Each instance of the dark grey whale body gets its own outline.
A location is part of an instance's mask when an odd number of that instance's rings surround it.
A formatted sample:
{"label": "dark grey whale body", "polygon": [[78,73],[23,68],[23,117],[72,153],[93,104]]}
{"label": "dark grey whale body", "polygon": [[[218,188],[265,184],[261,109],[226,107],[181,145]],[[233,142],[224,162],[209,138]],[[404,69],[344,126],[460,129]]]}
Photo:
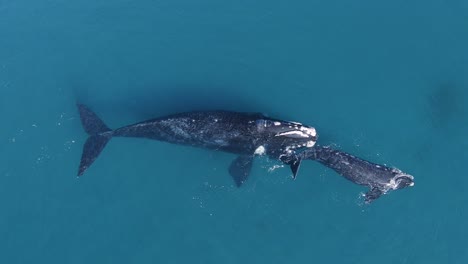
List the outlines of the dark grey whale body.
{"label": "dark grey whale body", "polygon": [[113,137],[132,137],[152,139],[172,143],[228,152],[239,155],[231,164],[229,171],[239,187],[249,175],[254,155],[265,155],[273,159],[279,160],[290,166],[295,178],[300,165],[297,153],[301,150],[313,147],[317,138],[316,129],[298,123],[269,118],[261,114],[255,113],[244,113],[224,111],[211,111],[182,113],[153,119],[112,130],[108,128],[100,118],[84,105],[78,104],[81,119],[84,129],[90,136],[84,146],[81,162],[79,168],[78,175],[82,175],[98,156],[109,140]]}
{"label": "dark grey whale body", "polygon": [[320,146],[316,145],[314,148],[305,150],[299,154],[301,160],[305,160],[308,159],[317,161],[332,169],[349,180],[357,184],[369,187],[369,191],[363,195],[366,203],[370,203],[389,191],[393,190],[402,189],[406,187],[414,185],[414,177],[401,171],[401,170],[373,163],[359,158],[347,153],[327,147]]}
{"label": "dark grey whale body", "polygon": [[369,191],[364,195],[366,204],[371,202],[390,191],[400,189],[414,185],[414,177],[397,169],[369,162],[344,152],[327,147],[315,145],[317,138],[316,130],[312,127],[295,122],[273,119],[257,113],[244,113],[224,111],[211,111],[182,113],[153,119],[112,130],[106,126],[102,120],[86,106],[78,104],[81,121],[86,132],[90,135],[83,147],[83,151],[78,173],[79,177],[94,162],[109,140],[113,137],[131,137],[152,139],[171,143],[222,151],[239,155],[230,165],[229,171],[237,186],[241,186],[249,175],[255,155],[265,155],[271,159],[278,160],[290,166],[295,178],[302,160],[312,160],[317,161],[330,168],[354,183],[370,187]]}

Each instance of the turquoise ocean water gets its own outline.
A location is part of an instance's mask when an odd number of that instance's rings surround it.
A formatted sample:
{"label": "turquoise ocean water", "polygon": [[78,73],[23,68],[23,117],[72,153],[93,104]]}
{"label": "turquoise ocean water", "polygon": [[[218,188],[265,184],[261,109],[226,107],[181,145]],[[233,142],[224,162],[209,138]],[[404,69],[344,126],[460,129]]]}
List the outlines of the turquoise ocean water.
{"label": "turquoise ocean water", "polygon": [[[468,263],[468,177],[466,172],[468,139],[468,2],[463,0],[397,1],[280,1],[98,0],[64,1],[0,0],[0,263],[411,263]],[[235,188],[227,170],[233,155],[139,139],[113,139],[93,166],[80,178],[75,177],[85,137],[75,106],[77,101],[89,104],[112,128],[170,113],[192,110],[221,109],[264,112],[274,117],[302,122],[317,127],[321,145],[331,144],[343,150],[372,161],[397,167],[415,176],[415,187],[388,194],[369,206],[362,206],[358,194],[364,190],[311,160],[304,163],[296,181],[291,180],[288,167],[269,171],[276,164],[257,158],[250,178],[243,188]]]}

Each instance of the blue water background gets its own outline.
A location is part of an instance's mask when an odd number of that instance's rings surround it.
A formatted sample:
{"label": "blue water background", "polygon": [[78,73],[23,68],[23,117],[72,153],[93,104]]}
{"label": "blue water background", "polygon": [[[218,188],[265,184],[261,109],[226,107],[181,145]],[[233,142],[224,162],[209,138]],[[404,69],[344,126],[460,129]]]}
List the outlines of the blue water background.
{"label": "blue water background", "polygon": [[[468,263],[468,178],[466,172],[468,139],[468,2],[463,0],[396,1],[314,1],[120,0],[41,1],[0,0],[0,263],[409,263]],[[358,194],[365,190],[312,161],[304,163],[296,181],[291,180],[288,167],[269,171],[274,163],[257,158],[250,180],[241,189],[236,188],[226,170],[234,155],[139,139],[113,139],[96,162],[81,179],[76,177],[82,145],[86,139],[74,105],[78,101],[88,104],[113,128],[165,114],[189,110],[220,109],[263,112],[278,118],[298,121],[317,127],[321,144],[329,144],[372,161],[397,167],[415,176],[415,187],[388,194],[369,206],[363,206]]]}

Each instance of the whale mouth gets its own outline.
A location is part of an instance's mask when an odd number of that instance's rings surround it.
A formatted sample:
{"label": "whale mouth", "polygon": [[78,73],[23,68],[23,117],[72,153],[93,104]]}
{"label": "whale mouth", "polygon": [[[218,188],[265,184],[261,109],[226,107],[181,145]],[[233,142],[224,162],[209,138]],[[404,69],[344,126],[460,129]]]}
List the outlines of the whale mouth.
{"label": "whale mouth", "polygon": [[275,122],[276,126],[277,126],[276,131],[277,129],[275,136],[282,136],[290,138],[299,139],[306,139],[316,141],[317,139],[317,133],[315,128],[302,125],[302,124],[290,122],[285,123],[281,123],[278,125],[279,122]]}
{"label": "whale mouth", "polygon": [[275,134],[275,137],[284,137],[290,140],[292,140],[291,145],[292,148],[303,148],[301,147],[311,148],[314,146],[318,138],[314,128],[308,127],[301,127],[297,130],[293,130],[281,132]]}
{"label": "whale mouth", "polygon": [[317,138],[317,134],[315,128],[311,127],[307,127],[301,126],[302,127],[292,129],[277,133],[275,136],[284,136],[292,138],[308,138],[316,140]]}

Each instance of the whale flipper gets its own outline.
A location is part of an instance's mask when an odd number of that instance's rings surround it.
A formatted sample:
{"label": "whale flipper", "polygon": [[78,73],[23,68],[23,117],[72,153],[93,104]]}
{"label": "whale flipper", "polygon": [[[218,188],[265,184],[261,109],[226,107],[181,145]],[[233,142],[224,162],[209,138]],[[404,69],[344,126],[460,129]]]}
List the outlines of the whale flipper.
{"label": "whale flipper", "polygon": [[89,166],[93,163],[104,148],[112,136],[112,130],[108,128],[100,118],[87,107],[81,104],[77,104],[78,109],[80,114],[80,118],[84,129],[89,135],[89,137],[83,146],[83,150],[78,172],[78,176],[81,176]]}
{"label": "whale flipper", "polygon": [[364,199],[366,204],[368,204],[377,199],[382,195],[385,193],[380,189],[377,187],[372,187],[368,192],[364,194]]}
{"label": "whale flipper", "polygon": [[251,155],[242,155],[233,160],[229,168],[229,172],[235,182],[237,187],[240,187],[247,179],[250,173],[252,167],[253,161],[253,156]]}
{"label": "whale flipper", "polygon": [[301,161],[303,160],[299,159],[295,159],[297,160],[293,160],[290,165],[291,170],[293,174],[293,179],[295,179],[297,174],[300,167]]}

